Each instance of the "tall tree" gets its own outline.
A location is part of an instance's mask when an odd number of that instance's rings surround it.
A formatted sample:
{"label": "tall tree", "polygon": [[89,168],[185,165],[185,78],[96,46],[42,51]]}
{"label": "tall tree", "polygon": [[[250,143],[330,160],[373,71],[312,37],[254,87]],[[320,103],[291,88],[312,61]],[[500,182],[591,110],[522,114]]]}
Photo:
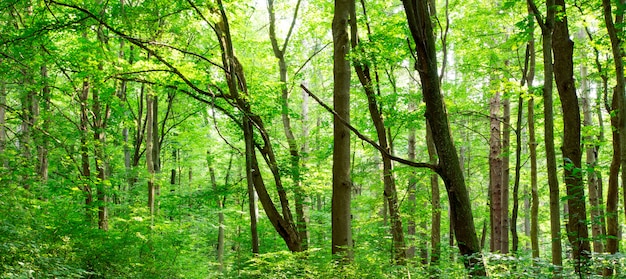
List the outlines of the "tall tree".
{"label": "tall tree", "polygon": [[[528,67],[525,78],[528,89],[528,93],[529,97],[527,103],[528,142],[530,161],[531,204],[530,217],[531,221],[530,230],[530,236],[532,255],[533,258],[539,258],[540,253],[539,248],[539,224],[538,216],[539,202],[537,179],[537,148],[538,144],[536,139],[535,130],[535,118],[534,109],[535,109],[533,84],[534,82],[536,61],[534,32],[535,28],[534,21],[530,19],[528,28],[529,38],[527,45],[527,49]],[[529,4],[527,6],[529,15],[532,16],[532,9]]]}
{"label": "tall tree", "polygon": [[351,194],[352,188],[350,158],[350,129],[337,118],[340,117],[349,122],[350,116],[350,89],[351,71],[348,56],[350,49],[350,41],[348,32],[350,11],[354,10],[355,0],[335,0],[334,13],[332,24],[333,44],[334,48],[333,55],[334,59],[333,68],[333,99],[334,109],[337,114],[333,121],[333,163],[332,220],[332,254],[339,256],[345,263],[352,260],[351,207]]}
{"label": "tall tree", "polygon": [[573,68],[573,43],[570,38],[565,4],[564,0],[555,0],[555,4],[559,12],[559,20],[555,20],[552,45],[554,57],[554,74],[558,92],[561,100],[562,114],[568,116],[563,118],[563,146],[562,146],[565,183],[568,197],[567,201],[569,212],[569,221],[567,225],[568,237],[572,245],[573,255],[576,271],[581,274],[585,273],[591,254],[588,233],[584,187],[582,179],[581,156],[581,123],[579,106],[574,79]]}
{"label": "tall tree", "polygon": [[560,202],[559,189],[556,165],[556,153],[554,145],[553,82],[553,77],[554,73],[552,59],[552,35],[554,28],[556,11],[554,5],[554,0],[546,0],[546,7],[547,10],[545,19],[542,18],[533,0],[527,0],[528,5],[530,6],[538,24],[541,29],[542,37],[544,76],[543,92],[544,102],[544,139],[546,154],[546,165],[548,178],[549,192],[550,216],[552,263],[555,267],[554,271],[557,275],[561,273],[562,261],[562,251],[560,227]]}
{"label": "tall tree", "polygon": [[403,0],[408,23],[415,45],[418,58],[414,68],[419,72],[426,109],[426,118],[430,124],[439,160],[438,171],[443,180],[447,190],[451,213],[454,220],[454,230],[460,252],[464,255],[464,262],[471,275],[482,276],[486,275],[480,252],[480,248],[475,228],[469,195],[465,182],[456,149],[451,137],[450,128],[441,93],[439,74],[437,68],[437,57],[431,17],[427,1],[421,0]]}
{"label": "tall tree", "polygon": [[491,226],[491,237],[490,248],[491,252],[499,252],[503,253],[503,232],[505,229],[503,226],[502,211],[504,210],[503,205],[503,193],[504,183],[503,177],[504,173],[503,169],[501,129],[502,120],[500,114],[501,101],[500,92],[496,92],[490,102],[490,134],[489,173],[490,181],[489,186]]}
{"label": "tall tree", "polygon": [[[626,103],[624,95],[626,85],[626,81],[624,77],[624,69],[622,41],[620,33],[622,33],[623,13],[623,0],[618,1],[618,12],[613,21],[613,14],[610,0],[602,0],[604,20],[611,43],[611,47],[615,70],[616,78],[616,85],[613,89],[613,96],[611,112],[611,122],[613,142],[613,151],[607,193],[607,251],[611,254],[615,254],[619,247],[618,197],[619,189],[618,175],[621,167],[621,177],[623,188],[626,188],[626,183],[624,183],[626,176],[626,172],[624,168],[626,161],[626,128]],[[607,270],[606,275],[612,274],[613,270]],[[626,205],[626,191],[624,191],[624,202]]]}

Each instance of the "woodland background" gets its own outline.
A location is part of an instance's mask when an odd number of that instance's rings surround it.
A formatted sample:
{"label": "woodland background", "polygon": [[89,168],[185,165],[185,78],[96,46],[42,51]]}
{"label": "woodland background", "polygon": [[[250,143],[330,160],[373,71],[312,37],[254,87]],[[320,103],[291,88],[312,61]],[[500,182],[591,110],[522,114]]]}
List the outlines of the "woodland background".
{"label": "woodland background", "polygon": [[35,0],[0,0],[0,277],[9,278],[461,278],[466,276],[504,278],[600,277],[621,278],[626,264],[621,240],[626,211],[626,110],[623,62],[623,0],[529,1],[440,0],[422,1],[290,1]]}

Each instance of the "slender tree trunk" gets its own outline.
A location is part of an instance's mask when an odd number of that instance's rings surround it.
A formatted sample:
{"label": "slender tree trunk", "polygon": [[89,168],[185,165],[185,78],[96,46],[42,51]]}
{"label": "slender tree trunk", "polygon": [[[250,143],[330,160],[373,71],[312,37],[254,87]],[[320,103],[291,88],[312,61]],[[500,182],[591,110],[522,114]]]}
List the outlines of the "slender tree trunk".
{"label": "slender tree trunk", "polygon": [[[30,189],[32,176],[31,173],[32,168],[31,161],[32,163],[31,147],[33,143],[32,140],[32,126],[35,121],[36,107],[35,109],[36,99],[36,93],[28,89],[26,91],[21,93],[21,116],[22,120],[18,137],[21,154],[21,159],[20,164],[22,168],[22,181],[21,183],[24,189]],[[30,81],[24,81],[25,84]]]}
{"label": "slender tree trunk", "polygon": [[87,78],[85,78],[82,85],[81,92],[79,93],[80,111],[81,118],[80,119],[80,139],[81,147],[80,145],[81,165],[81,175],[83,179],[83,185],[82,189],[85,195],[86,216],[89,223],[93,219],[91,207],[92,206],[93,198],[91,178],[91,172],[89,160],[89,144],[88,140],[89,128],[88,107],[87,105],[90,87],[90,84]]}
{"label": "slender tree trunk", "polygon": [[246,173],[248,192],[251,237],[252,253],[257,255],[259,252],[259,239],[257,225],[257,214],[256,195],[254,181],[254,172],[258,172],[258,168],[254,169],[253,161],[256,159],[251,156],[256,156],[254,150],[254,140],[251,134],[253,132],[250,121],[246,118],[244,118],[243,123],[244,136],[246,151]]}
{"label": "slender tree trunk", "polygon": [[[502,147],[501,151],[502,169],[501,203],[500,219],[501,237],[500,251],[504,254],[509,254],[509,230],[516,225],[515,223],[509,224],[509,195],[510,173],[510,159],[509,154],[511,154],[510,149],[511,127],[511,111],[510,98],[503,95],[502,104],[503,111],[502,124]],[[508,64],[508,60],[504,63]],[[514,200],[515,203],[518,200]]]}
{"label": "slender tree trunk", "polygon": [[[580,274],[588,273],[587,269],[591,255],[588,234],[584,188],[582,177],[581,154],[581,120],[573,73],[573,43],[570,38],[568,28],[567,16],[562,16],[555,24],[552,44],[554,56],[554,68],[555,80],[561,101],[562,114],[566,116],[563,120],[564,124],[563,133],[563,147],[562,145],[565,182],[568,198],[567,202],[569,211],[568,237],[572,245],[572,252],[575,263],[575,269]],[[559,11],[565,12],[565,0],[555,0],[555,4],[560,7]]]}
{"label": "slender tree trunk", "polygon": [[456,149],[452,140],[451,133],[441,91],[437,67],[436,50],[431,17],[436,16],[429,13],[427,0],[403,0],[409,28],[416,46],[418,60],[415,66],[420,75],[424,99],[426,106],[426,118],[430,124],[438,156],[440,162],[438,171],[443,179],[447,190],[451,213],[454,223],[455,234],[460,252],[464,257],[464,263],[472,276],[485,276],[486,274],[475,229],[470,199]]}
{"label": "slender tree trunk", "polygon": [[[38,174],[41,181],[46,182],[48,179],[49,162],[48,161],[48,137],[42,134],[38,140],[39,144],[37,145],[38,161]],[[48,81],[49,76],[47,66],[43,65],[41,68],[41,76],[44,81],[44,83],[41,94],[42,94],[41,98],[44,112],[43,117],[42,126],[40,129],[47,132],[49,129],[50,124],[49,117],[49,108],[50,96],[51,90]]]}
{"label": "slender tree trunk", "polygon": [[[8,159],[4,153],[6,148],[7,133],[6,132],[6,97],[7,93],[6,88],[6,83],[4,79],[0,79],[0,158],[1,162],[0,163],[2,167],[8,169],[9,167],[9,163]],[[1,59],[0,62],[1,64]]]}
{"label": "slender tree trunk", "polygon": [[490,250],[494,253],[502,253],[503,239],[503,226],[502,213],[503,209],[502,205],[503,199],[503,174],[501,136],[501,118],[499,117],[501,104],[500,97],[500,93],[496,92],[492,98],[490,104],[490,150],[489,159],[490,193],[489,195],[491,199],[490,208],[491,222],[492,226],[491,231],[491,241]]}
{"label": "slender tree trunk", "polygon": [[[590,213],[593,244],[593,251],[600,254],[604,252],[604,247],[603,238],[606,233],[605,226],[605,220],[601,199],[602,195],[601,182],[598,171],[596,169],[598,151],[596,143],[593,135],[584,135],[583,143],[585,147],[586,157],[587,183],[589,194]],[[581,70],[580,89],[582,93],[583,123],[587,130],[593,129],[593,121],[591,104],[592,100],[589,95],[590,95],[587,78],[587,67],[581,64]]]}
{"label": "slender tree trunk", "polygon": [[[536,58],[535,49],[534,26],[534,22],[531,20],[530,33],[530,37],[527,44],[528,62],[528,69],[525,77],[527,84],[529,97],[527,105],[528,141],[530,160],[530,190],[531,194],[530,217],[530,236],[532,255],[533,258],[539,258],[540,253],[539,248],[539,240],[538,236],[539,232],[539,222],[538,217],[539,203],[537,173],[537,147],[538,145],[535,134],[535,119],[534,110],[535,108],[533,86],[535,74]],[[530,6],[528,6],[529,15],[533,14]]]}
{"label": "slender tree trunk", "polygon": [[513,206],[511,218],[510,228],[512,240],[512,250],[513,254],[517,254],[519,247],[519,238],[517,230],[517,221],[519,209],[519,190],[520,184],[521,162],[521,148],[522,144],[521,139],[522,128],[523,108],[523,98],[521,95],[518,99],[518,105],[516,129],[516,147],[515,168],[515,172],[513,192]]}
{"label": "slender tree trunk", "polygon": [[[431,261],[431,266],[438,265],[441,253],[441,211],[439,181],[439,175],[433,172],[430,176],[431,196]],[[435,145],[430,125],[427,120],[426,127],[426,137],[427,149],[429,157],[429,162],[432,164],[438,164],[438,159]],[[453,223],[451,223],[451,228],[450,232],[451,240],[451,246],[453,245],[452,240],[453,242]]]}
{"label": "slender tree trunk", "polygon": [[[332,254],[338,256],[343,263],[351,262],[352,256],[351,209],[350,211],[352,185],[350,169],[350,130],[334,115],[333,141],[334,139],[333,154],[332,221]],[[355,5],[354,0],[335,0],[335,9],[332,24],[334,64],[333,73],[334,80],[333,97],[334,109],[340,118],[350,121],[350,82],[351,72],[348,58],[350,43],[348,30],[349,26],[349,14]]]}
{"label": "slender tree trunk", "polygon": [[[216,202],[218,210],[218,227],[217,250],[217,260],[219,265],[218,269],[220,273],[223,272],[224,266],[224,246],[225,242],[224,225],[224,211],[223,213],[225,196],[222,200],[222,195],[219,190],[216,179],[214,164],[214,160],[212,156],[208,150],[207,152],[207,161],[212,188],[216,197]],[[228,179],[230,170],[232,163],[232,156],[228,166],[226,177],[226,186],[228,183]]]}
{"label": "slender tree trunk", "polygon": [[[391,223],[391,231],[393,242],[393,261],[398,264],[404,264],[406,257],[406,249],[402,221],[400,216],[397,193],[391,159],[382,152],[380,152],[383,168],[384,195]],[[383,118],[383,114],[378,103],[370,69],[368,65],[362,63],[354,62],[354,67],[360,82],[364,89],[368,102],[368,107],[377,135],[379,144],[381,148],[391,154],[391,145],[386,133],[385,124]],[[354,4],[351,5],[350,18],[351,43],[354,51],[358,51],[357,47],[360,43],[358,36],[358,31]]]}
{"label": "slender tree trunk", "polygon": [[554,0],[546,0],[547,15],[544,22],[541,17],[535,5],[533,0],[526,0],[532,9],[537,21],[541,28],[543,44],[544,86],[543,85],[544,108],[544,139],[546,154],[546,165],[548,177],[549,193],[550,215],[551,244],[552,256],[552,263],[555,267],[554,272],[557,278],[559,277],[562,269],[562,251],[560,227],[560,206],[559,185],[556,166],[556,153],[554,145],[554,124],[553,101],[553,76],[554,74],[552,60],[552,35],[554,27],[555,15]]}
{"label": "slender tree trunk", "polygon": [[154,143],[154,139],[156,135],[156,131],[154,129],[155,116],[154,111],[155,106],[154,105],[155,99],[152,93],[148,93],[146,96],[146,112],[147,116],[146,123],[146,134],[145,138],[146,152],[145,150],[147,170],[149,175],[148,182],[148,206],[150,213],[151,217],[154,217],[155,209],[155,179],[156,172],[155,167],[154,148],[155,149]]}
{"label": "slender tree trunk", "polygon": [[270,25],[269,32],[273,50],[275,56],[278,60],[281,85],[281,115],[285,136],[286,136],[290,154],[290,170],[292,178],[294,182],[294,191],[296,211],[296,224],[300,238],[302,242],[302,246],[304,250],[308,249],[308,242],[307,217],[305,213],[306,209],[305,200],[306,198],[302,184],[301,165],[301,157],[291,124],[291,119],[289,115],[289,92],[287,86],[287,63],[285,57],[285,53],[291,33],[295,24],[300,3],[300,1],[297,2],[289,33],[287,35],[282,48],[279,46],[275,30],[275,17],[274,13],[273,0],[267,0],[270,19]]}
{"label": "slender tree trunk", "polygon": [[[619,248],[618,193],[619,184],[618,179],[621,165],[621,177],[623,189],[624,204],[626,205],[626,171],[624,168],[626,161],[626,101],[624,96],[626,80],[624,78],[624,68],[622,44],[622,39],[619,35],[622,31],[623,13],[619,11],[613,23],[613,14],[610,0],[602,0],[604,19],[611,43],[612,54],[615,66],[616,80],[616,85],[613,89],[613,95],[611,117],[611,122],[613,142],[613,153],[610,170],[607,194],[607,252],[611,254],[616,254]],[[606,270],[605,275],[609,275],[613,274],[613,270]],[[618,3],[623,6],[624,1],[620,0]],[[605,89],[607,84],[607,79],[604,79]]]}
{"label": "slender tree trunk", "polygon": [[[411,259],[415,256],[416,246],[415,248],[416,225],[414,220],[415,216],[415,210],[417,206],[416,201],[416,179],[415,172],[412,172],[408,178],[409,182],[408,185],[409,219],[407,223],[407,233],[410,245],[408,246],[407,253],[407,258]],[[414,126],[409,128],[408,143],[408,160],[414,161],[416,157],[415,154],[415,130]]]}
{"label": "slender tree trunk", "polygon": [[105,179],[106,181],[105,156],[105,131],[108,112],[108,105],[103,111],[101,107],[102,104],[99,98],[99,91],[93,88],[92,89],[92,104],[93,122],[94,158],[94,167],[96,170],[96,194],[98,201],[98,228],[105,231],[108,230],[108,213],[107,202],[108,202]]}

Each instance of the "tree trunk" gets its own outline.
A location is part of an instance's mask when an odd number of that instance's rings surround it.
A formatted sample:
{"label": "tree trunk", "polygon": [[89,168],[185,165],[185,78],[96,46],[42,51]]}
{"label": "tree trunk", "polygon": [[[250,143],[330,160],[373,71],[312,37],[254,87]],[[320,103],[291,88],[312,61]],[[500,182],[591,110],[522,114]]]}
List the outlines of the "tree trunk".
{"label": "tree trunk", "polygon": [[[502,125],[502,147],[501,151],[502,169],[501,203],[500,220],[501,233],[500,240],[501,240],[500,249],[501,253],[505,254],[509,254],[509,229],[512,229],[516,225],[515,223],[509,224],[509,195],[510,173],[510,159],[509,154],[511,154],[510,149],[511,127],[511,112],[510,98],[503,95],[502,106],[503,110]],[[508,64],[507,60],[504,64]]]}
{"label": "tree trunk", "polygon": [[93,194],[91,184],[91,173],[89,159],[89,145],[88,141],[89,127],[89,120],[88,116],[89,114],[87,105],[90,87],[90,83],[86,77],[83,82],[81,90],[79,94],[80,112],[81,117],[80,120],[80,138],[81,174],[83,181],[82,191],[83,189],[85,196],[86,217],[89,222],[93,219],[91,207],[93,200]]}
{"label": "tree trunk", "polygon": [[[434,173],[430,173],[431,199],[431,252],[431,266],[439,263],[441,252],[441,212],[439,182],[438,174]],[[430,125],[426,120],[426,141],[430,164],[438,164],[438,159],[435,145]],[[452,234],[453,228],[451,230],[451,241],[453,241]],[[452,222],[450,227],[452,228]]]}
{"label": "tree trunk", "polygon": [[3,168],[9,168],[9,161],[6,157],[4,152],[6,148],[6,142],[7,136],[6,129],[5,124],[6,126],[6,97],[7,93],[6,88],[6,83],[4,79],[0,79],[0,154],[3,154],[0,157],[0,163]]}
{"label": "tree trunk", "polygon": [[[416,198],[416,189],[417,179],[414,171],[412,171],[408,179],[408,202],[409,218],[407,222],[407,233],[408,237],[409,245],[406,251],[406,255],[409,260],[415,257],[416,248],[415,244],[416,238],[416,224],[414,219],[416,218],[415,212],[417,207]],[[408,144],[407,148],[408,152],[408,160],[415,161],[416,157],[416,138],[415,134],[416,130],[414,126],[409,126],[408,137]],[[412,102],[409,105],[409,111],[412,112],[415,110],[415,106]]]}
{"label": "tree trunk", "polygon": [[94,167],[96,170],[97,181],[96,179],[96,194],[98,201],[98,228],[105,231],[108,229],[108,216],[106,183],[105,154],[105,132],[107,117],[109,110],[107,105],[103,112],[102,107],[101,109],[102,104],[99,98],[99,91],[93,88],[91,89],[92,94],[93,131],[94,149]]}
{"label": "tree trunk", "polygon": [[[275,229],[284,240],[290,251],[296,252],[302,250],[301,240],[291,214],[285,189],[282,184],[278,167],[268,133],[265,129],[262,119],[253,113],[247,100],[248,96],[247,87],[243,67],[235,56],[227,17],[222,1],[218,0],[218,4],[220,16],[219,20],[214,26],[214,30],[219,40],[228,88],[229,96],[243,114],[242,127],[246,144],[246,175],[248,183],[252,182],[260,201],[267,216]],[[282,209],[282,216],[278,211],[267,190],[257,160],[255,147],[259,150],[271,171],[274,179]],[[254,128],[258,129],[263,141],[263,145],[256,145],[254,138]],[[245,96],[241,96],[239,91],[240,89]]]}
{"label": "tree trunk", "polygon": [[[552,45],[554,56],[554,68],[555,80],[561,101],[562,115],[568,116],[563,119],[564,124],[563,133],[563,146],[562,146],[565,182],[568,197],[567,201],[569,212],[569,221],[567,225],[568,237],[572,245],[572,255],[574,259],[576,272],[580,274],[588,273],[587,269],[591,255],[588,234],[585,199],[584,194],[584,185],[582,180],[581,151],[581,127],[580,114],[573,73],[573,49],[574,43],[570,40],[568,28],[567,16],[564,16],[555,22]],[[565,12],[565,5],[564,0],[555,0],[555,5],[560,7],[559,12]]]}
{"label": "tree trunk", "polygon": [[275,57],[278,59],[280,80],[281,82],[281,116],[283,125],[283,129],[287,140],[290,154],[290,171],[294,184],[294,191],[296,211],[296,224],[300,238],[302,242],[302,246],[304,250],[308,249],[308,237],[307,222],[305,199],[306,198],[302,184],[301,165],[301,157],[291,124],[291,119],[289,116],[289,92],[287,86],[287,65],[285,57],[285,53],[291,33],[297,17],[298,10],[300,5],[300,0],[296,5],[289,33],[285,39],[282,49],[279,47],[275,29],[275,17],[274,13],[273,0],[267,0],[270,20],[270,27],[269,29],[270,39]]}
{"label": "tree trunk", "polygon": [[[610,0],[602,0],[604,19],[611,43],[612,54],[615,66],[616,80],[616,85],[613,89],[612,111],[610,111],[613,142],[613,154],[611,163],[607,193],[607,252],[611,254],[616,254],[619,248],[619,242],[618,199],[619,185],[618,178],[620,170],[620,165],[622,168],[621,175],[623,187],[624,203],[626,206],[626,183],[624,183],[626,176],[626,171],[624,168],[626,161],[626,102],[624,96],[626,80],[624,78],[624,69],[622,43],[622,38],[618,35],[622,33],[623,13],[618,13],[613,23],[613,14]],[[613,274],[613,270],[607,270],[604,275],[609,275]],[[619,4],[623,5],[624,1],[620,0]]]}
{"label": "tree trunk", "polygon": [[156,172],[155,167],[154,148],[155,149],[154,143],[154,139],[156,135],[155,127],[154,122],[155,121],[154,116],[155,116],[154,111],[155,105],[154,107],[155,98],[151,92],[146,95],[146,112],[147,116],[146,123],[146,134],[145,138],[146,152],[145,150],[147,170],[149,175],[148,180],[148,206],[150,213],[151,217],[154,217],[155,209],[155,179]]}
{"label": "tree trunk", "polygon": [[451,213],[454,222],[456,239],[460,251],[464,258],[464,263],[472,276],[485,276],[486,274],[475,229],[471,205],[462,170],[456,149],[452,140],[451,133],[440,89],[440,83],[437,69],[436,50],[431,19],[433,15],[429,13],[427,0],[403,0],[409,26],[416,47],[418,60],[414,68],[419,72],[426,109],[426,118],[430,123],[435,144],[440,162],[438,172],[443,179],[447,190]]}
{"label": "tree trunk", "polygon": [[[21,123],[18,137],[21,154],[20,166],[22,167],[22,181],[21,183],[24,189],[30,189],[31,185],[32,173],[31,175],[32,166],[31,162],[33,162],[31,151],[31,146],[33,145],[32,134],[32,127],[35,122],[37,109],[36,108],[36,93],[28,88],[26,91],[21,93]],[[25,80],[24,83],[29,83],[32,81]],[[27,73],[24,74],[28,80]]]}
{"label": "tree trunk", "polygon": [[[602,195],[601,180],[599,172],[596,168],[598,152],[598,146],[595,142],[594,135],[586,134],[583,139],[583,144],[585,147],[586,157],[587,183],[589,194],[589,199],[591,224],[593,244],[593,252],[600,254],[604,252],[604,247],[603,238],[606,233],[605,226],[605,220],[601,199]],[[588,87],[587,70],[586,66],[581,65],[581,72],[580,89],[582,93],[583,123],[586,130],[590,131],[594,127],[593,122],[590,93],[590,88]]]}
{"label": "tree trunk", "polygon": [[[530,160],[531,205],[530,206],[530,236],[532,255],[533,258],[539,258],[540,253],[539,248],[539,241],[538,234],[539,230],[538,221],[538,215],[539,203],[537,179],[537,145],[538,145],[535,134],[535,122],[534,107],[535,109],[533,86],[535,74],[536,58],[535,50],[534,25],[534,21],[530,21],[530,37],[527,44],[528,62],[528,68],[525,79],[526,79],[529,97],[527,105],[528,141]],[[532,10],[529,4],[528,9],[529,15],[532,15]]]}
{"label": "tree trunk", "polygon": [[501,104],[500,97],[500,93],[496,92],[492,98],[490,104],[490,148],[489,159],[490,193],[489,195],[491,200],[490,207],[491,222],[492,226],[491,231],[491,241],[490,250],[494,253],[502,253],[503,239],[503,232],[504,230],[502,216],[503,206],[503,174],[501,136],[501,120],[499,116],[499,112]]}
{"label": "tree trunk", "polygon": [[518,105],[516,129],[516,147],[515,168],[515,172],[513,192],[513,207],[511,217],[510,229],[511,233],[512,241],[512,251],[514,255],[518,252],[519,246],[519,238],[517,230],[517,221],[519,209],[519,188],[520,184],[521,162],[521,145],[522,147],[521,139],[522,129],[523,107],[523,98],[521,95],[518,99]]}
{"label": "tree trunk", "polygon": [[[44,113],[43,117],[41,130],[45,132],[49,131],[50,122],[49,118],[50,104],[50,96],[51,90],[48,81],[48,70],[46,64],[41,67],[41,75],[44,84],[41,93],[41,97],[43,108]],[[48,156],[48,137],[42,134],[38,139],[37,149],[38,157],[38,168],[37,168],[39,177],[42,182],[46,182],[48,179],[48,171],[49,167]]]}
{"label": "tree trunk", "polygon": [[[383,172],[384,194],[385,200],[389,214],[391,225],[391,231],[393,242],[393,261],[397,264],[404,264],[406,257],[406,246],[404,240],[404,236],[402,222],[400,215],[397,193],[391,159],[382,152],[380,152],[383,166]],[[368,107],[376,132],[380,147],[390,155],[392,151],[390,142],[387,137],[383,114],[378,103],[370,68],[367,64],[354,62],[354,67],[360,82],[364,89],[368,102]],[[351,44],[354,52],[360,44],[358,36],[358,29],[354,4],[351,4],[350,19]]]}
{"label": "tree trunk", "polygon": [[[207,151],[207,161],[212,188],[216,197],[216,203],[218,211],[218,226],[217,251],[217,260],[219,265],[218,269],[220,273],[223,272],[224,266],[224,241],[225,237],[224,232],[224,214],[223,210],[224,206],[222,196],[219,191],[216,179],[213,158],[209,151]],[[232,157],[228,167],[227,172],[229,172],[231,167]],[[228,174],[225,176],[228,177]],[[258,248],[257,251],[258,254]]]}
{"label": "tree trunk", "polygon": [[[333,155],[332,218],[332,254],[338,256],[343,263],[349,263],[352,259],[351,209],[350,211],[352,185],[350,169],[350,130],[334,115],[333,128]],[[334,82],[333,95],[334,109],[340,117],[347,121],[350,121],[350,82],[351,76],[350,63],[348,57],[350,46],[348,30],[349,26],[349,14],[355,5],[354,0],[335,0],[335,7],[332,28],[334,51],[333,50],[334,59],[333,78]]]}
{"label": "tree trunk", "polygon": [[549,193],[550,215],[551,244],[552,256],[552,263],[555,267],[554,272],[557,277],[559,277],[562,269],[562,251],[560,227],[560,206],[559,185],[556,166],[556,154],[554,144],[554,124],[553,101],[553,76],[554,74],[552,60],[552,35],[554,27],[555,15],[554,0],[546,0],[547,15],[545,21],[542,20],[533,0],[526,0],[532,9],[537,21],[541,28],[543,43],[544,87],[543,85],[544,108],[544,139],[546,154],[546,165],[548,177]]}

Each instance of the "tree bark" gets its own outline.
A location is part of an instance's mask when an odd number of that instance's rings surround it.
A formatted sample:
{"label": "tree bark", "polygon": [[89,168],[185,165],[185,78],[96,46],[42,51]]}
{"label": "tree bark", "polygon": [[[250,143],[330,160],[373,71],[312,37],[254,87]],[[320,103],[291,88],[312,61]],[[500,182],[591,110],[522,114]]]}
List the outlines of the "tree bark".
{"label": "tree bark", "polygon": [[440,161],[439,168],[439,173],[443,180],[447,190],[451,213],[454,222],[456,239],[460,251],[464,258],[464,263],[472,276],[485,276],[486,273],[480,252],[480,248],[474,224],[470,201],[458,155],[451,137],[451,133],[441,93],[440,84],[437,68],[436,50],[431,19],[427,1],[421,0],[403,0],[409,28],[416,46],[418,60],[414,68],[419,72],[426,109],[426,118],[430,123],[437,152]]}
{"label": "tree bark", "polygon": [[[352,259],[351,208],[350,210],[352,185],[350,169],[350,129],[334,116],[333,127],[333,154],[332,219],[332,254],[339,257],[342,263],[349,263]],[[348,30],[349,26],[349,15],[355,4],[353,0],[335,0],[335,7],[332,25],[333,43],[334,49],[333,53],[334,57],[333,78],[334,82],[333,93],[333,99],[334,109],[340,117],[349,122],[350,116],[350,82],[351,76],[350,63],[348,57],[350,46]]]}
{"label": "tree bark", "polygon": [[552,35],[554,27],[555,15],[554,0],[547,0],[546,3],[547,12],[545,20],[541,19],[539,12],[533,0],[527,0],[539,25],[541,28],[543,43],[544,84],[543,88],[544,106],[544,141],[546,153],[546,165],[548,177],[549,193],[550,215],[551,244],[552,256],[552,263],[555,267],[554,272],[557,277],[559,277],[562,269],[562,251],[560,227],[560,206],[559,185],[556,166],[556,154],[554,144],[554,129],[553,96],[553,77],[554,73],[552,61]]}
{"label": "tree bark", "polygon": [[499,111],[501,106],[500,93],[496,92],[492,98],[490,104],[490,151],[489,155],[490,197],[490,211],[492,228],[491,229],[491,241],[490,250],[494,253],[503,253],[502,249],[503,243],[503,233],[504,229],[502,215],[503,207],[503,175],[501,129],[501,120]]}
{"label": "tree bark", "polygon": [[[581,124],[580,113],[573,72],[573,43],[569,36],[568,24],[566,15],[562,15],[555,23],[552,45],[554,56],[554,68],[555,80],[561,101],[562,115],[568,116],[563,119],[564,126],[563,131],[563,144],[562,148],[564,169],[565,183],[568,197],[567,201],[569,212],[569,221],[567,225],[568,238],[572,245],[572,255],[574,259],[576,272],[580,274],[586,274],[591,255],[588,234],[585,199],[584,194],[584,185],[582,180],[581,151]],[[555,0],[555,5],[559,7],[559,11],[565,13],[565,0]]]}

